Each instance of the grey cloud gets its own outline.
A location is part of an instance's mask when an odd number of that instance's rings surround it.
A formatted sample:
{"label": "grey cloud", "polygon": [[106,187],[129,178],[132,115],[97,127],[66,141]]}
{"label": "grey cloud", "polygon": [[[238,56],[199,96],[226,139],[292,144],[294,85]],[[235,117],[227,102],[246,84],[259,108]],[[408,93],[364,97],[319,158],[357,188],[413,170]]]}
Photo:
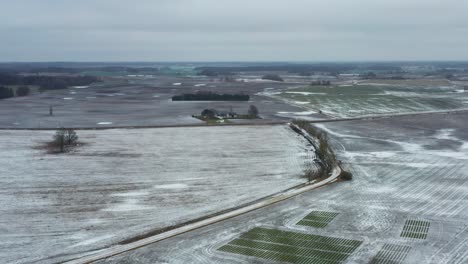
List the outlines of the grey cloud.
{"label": "grey cloud", "polygon": [[362,0],[358,1],[340,0],[194,0],[141,0],[137,1],[111,0],[83,0],[79,1],[63,0],[16,0],[9,3],[3,3],[0,15],[0,60],[6,61],[25,60],[31,61],[66,60],[204,60],[321,60],[402,60],[427,59],[468,60],[468,52],[465,47],[468,43],[468,17],[465,13],[468,8],[468,1],[447,0],[443,1],[431,0]]}

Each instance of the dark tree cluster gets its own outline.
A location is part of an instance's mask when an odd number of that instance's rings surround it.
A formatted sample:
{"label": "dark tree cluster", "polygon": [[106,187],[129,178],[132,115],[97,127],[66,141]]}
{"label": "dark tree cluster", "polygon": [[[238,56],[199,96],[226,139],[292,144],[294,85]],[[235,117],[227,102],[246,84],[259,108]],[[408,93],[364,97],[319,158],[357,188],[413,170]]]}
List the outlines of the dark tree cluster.
{"label": "dark tree cluster", "polygon": [[66,151],[68,147],[70,147],[75,146],[78,140],[78,137],[76,133],[73,129],[68,129],[62,128],[58,130],[57,130],[55,136],[54,134],[53,140],[51,143],[51,145],[59,149],[57,150],[62,153]]}
{"label": "dark tree cluster", "polygon": [[[328,136],[325,132],[318,130],[312,126],[309,122],[302,120],[294,120],[293,124],[304,130],[318,142],[318,146],[313,140],[308,140],[316,147],[315,153],[321,167],[321,171],[317,177],[321,178],[326,177],[330,174],[335,166],[339,166],[340,162],[336,159],[336,155],[333,150],[329,142]],[[343,170],[340,176],[343,180],[352,180],[352,174]],[[291,127],[300,134],[303,134],[302,131],[293,126]],[[309,177],[311,175],[307,175],[307,171],[305,176]]]}
{"label": "dark tree cluster", "polygon": [[374,79],[378,76],[373,72],[369,72],[367,73],[361,74],[360,77],[364,79]]}
{"label": "dark tree cluster", "polygon": [[285,82],[284,81],[279,75],[273,74],[267,74],[262,77],[263,80],[269,80],[281,82]]}
{"label": "dark tree cluster", "polygon": [[25,96],[29,95],[30,91],[30,88],[27,86],[20,86],[22,87],[17,88],[16,93],[17,96]]}
{"label": "dark tree cluster", "polygon": [[14,97],[14,93],[12,89],[11,88],[3,87],[0,86],[0,99],[4,99]]}
{"label": "dark tree cluster", "polygon": [[252,118],[258,117],[259,113],[259,112],[258,108],[254,105],[250,105],[248,111],[248,115]]}
{"label": "dark tree cluster", "polygon": [[357,65],[348,64],[328,63],[320,63],[318,64],[265,64],[261,65],[239,66],[226,66],[228,67],[217,66],[199,67],[195,69],[200,73],[215,73],[218,75],[223,74],[227,74],[235,72],[252,72],[259,71],[263,72],[272,71],[284,71],[292,73],[300,73],[323,72],[342,72],[351,70],[355,69]]}
{"label": "dark tree cluster", "polygon": [[216,70],[212,69],[203,69],[197,73],[197,75],[202,76],[212,77],[216,77],[220,75],[230,75],[230,72],[226,72],[222,71],[220,72]]}
{"label": "dark tree cluster", "polygon": [[31,64],[0,64],[0,72],[9,73],[51,73],[74,74],[79,74],[86,71],[111,72],[125,72],[134,74],[143,73],[149,73],[153,74],[159,72],[159,69],[154,67],[138,67],[116,66],[88,66],[88,68],[86,64],[74,64],[59,66],[54,66],[54,62],[49,65],[48,63],[42,64],[38,64],[35,63]]}
{"label": "dark tree cluster", "polygon": [[7,85],[35,85],[39,86],[41,91],[50,90],[65,89],[70,86],[81,86],[88,85],[94,82],[98,82],[100,80],[98,78],[90,76],[43,76],[39,75],[27,76],[8,74],[0,74],[0,84]]}
{"label": "dark tree cluster", "polygon": [[205,93],[186,94],[173,96],[171,101],[247,101],[251,98],[250,97],[249,95],[241,94],[220,94],[208,92],[203,92]]}
{"label": "dark tree cluster", "polygon": [[312,86],[330,86],[331,84],[332,83],[328,80],[319,80],[311,82],[310,86],[311,85]]}

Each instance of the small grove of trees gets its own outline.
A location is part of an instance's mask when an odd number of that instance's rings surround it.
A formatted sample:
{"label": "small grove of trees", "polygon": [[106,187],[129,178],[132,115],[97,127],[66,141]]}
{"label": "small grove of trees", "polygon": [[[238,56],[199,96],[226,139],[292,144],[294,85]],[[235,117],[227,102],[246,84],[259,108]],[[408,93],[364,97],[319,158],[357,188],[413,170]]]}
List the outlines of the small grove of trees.
{"label": "small grove of trees", "polygon": [[273,74],[267,74],[262,77],[263,80],[269,80],[281,82],[285,82],[284,81],[279,75]]}
{"label": "small grove of trees", "polygon": [[377,78],[377,75],[373,72],[367,72],[369,73],[360,74],[360,77],[364,79],[373,79]]}
{"label": "small grove of trees", "polygon": [[0,87],[0,99],[4,99],[14,97],[14,93],[12,89],[10,88],[4,87]]}
{"label": "small grove of trees", "polygon": [[248,101],[250,98],[250,96],[245,94],[220,94],[209,92],[197,92],[199,93],[189,94],[177,95],[172,97],[172,101]]}
{"label": "small grove of trees", "polygon": [[316,80],[318,81],[313,81],[309,84],[312,86],[330,86],[331,84],[332,83],[328,80]]}
{"label": "small grove of trees", "polygon": [[317,178],[317,172],[315,168],[315,167],[312,162],[310,162],[306,164],[306,169],[304,171],[305,176],[309,183],[313,181],[313,180]]}
{"label": "small grove of trees", "polygon": [[254,105],[250,105],[248,110],[248,114],[250,118],[254,118],[258,117],[259,112],[258,108]]}
{"label": "small grove of trees", "polygon": [[[322,169],[318,172],[315,172],[315,175],[312,175],[312,166],[308,166],[305,172],[306,176],[310,182],[311,177],[318,178],[323,178],[328,176],[332,171],[335,166],[339,166],[340,162],[336,159],[336,155],[333,150],[329,142],[328,136],[326,132],[318,130],[311,125],[307,121],[301,120],[294,120],[293,123],[299,127],[304,130],[318,142],[316,143],[312,143],[315,148],[315,152],[316,156],[319,161],[318,163]],[[342,169],[340,176],[341,179],[346,180],[351,180],[353,175],[349,172],[347,172]]]}
{"label": "small grove of trees", "polygon": [[30,88],[27,86],[21,86],[17,88],[16,93],[17,96],[25,96],[29,95],[30,91]]}
{"label": "small grove of trees", "polygon": [[51,143],[51,147],[55,148],[58,152],[62,153],[64,152],[71,147],[76,146],[78,140],[78,136],[74,130],[72,129],[60,128],[62,129],[58,129],[53,137],[53,141]]}
{"label": "small grove of trees", "polygon": [[98,82],[100,80],[98,78],[90,76],[54,76],[32,75],[26,76],[14,74],[0,73],[0,85],[34,85],[39,86],[39,91],[52,90],[65,89],[70,86],[77,86],[88,85],[94,82]]}

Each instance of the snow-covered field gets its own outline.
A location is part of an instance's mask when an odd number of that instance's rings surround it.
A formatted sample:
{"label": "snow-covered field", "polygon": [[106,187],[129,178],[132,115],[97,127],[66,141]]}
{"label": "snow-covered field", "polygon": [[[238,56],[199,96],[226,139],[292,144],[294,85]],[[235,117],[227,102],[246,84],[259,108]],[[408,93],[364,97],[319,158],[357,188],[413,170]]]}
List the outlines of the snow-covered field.
{"label": "snow-covered field", "polygon": [[52,137],[52,131],[0,131],[0,256],[3,263],[24,263],[39,262],[48,263],[68,259],[74,255],[82,255],[145,232],[169,226],[242,204],[288,188],[304,182],[301,176],[311,153],[307,148],[304,140],[285,126],[248,126],[242,127],[218,127],[85,131],[77,131],[81,141],[87,143],[72,153],[57,155],[47,154],[33,147]]}
{"label": "snow-covered field", "polygon": [[[336,151],[344,164],[354,175],[353,181],[338,183],[315,190],[290,200],[152,245],[126,253],[101,262],[104,263],[131,263],[135,261],[142,263],[273,263],[268,260],[224,252],[217,249],[255,227],[262,227],[363,241],[346,263],[369,263],[383,247],[389,244],[409,248],[408,254],[401,263],[435,263],[460,264],[468,262],[468,155],[468,113],[447,115],[442,114],[374,120],[330,123],[320,127],[329,132]],[[339,213],[325,228],[315,228],[296,224],[313,210]],[[407,219],[416,219],[430,223],[426,239],[413,239],[400,236]]]}
{"label": "snow-covered field", "polygon": [[333,86],[327,87],[317,86],[297,88],[282,90],[267,91],[260,94],[284,100],[292,105],[299,106],[303,108],[317,111],[319,110],[328,115],[339,118],[398,113],[432,111],[468,108],[467,99],[467,94],[459,92],[461,88],[451,87],[404,87],[373,85],[368,84],[366,85]]}

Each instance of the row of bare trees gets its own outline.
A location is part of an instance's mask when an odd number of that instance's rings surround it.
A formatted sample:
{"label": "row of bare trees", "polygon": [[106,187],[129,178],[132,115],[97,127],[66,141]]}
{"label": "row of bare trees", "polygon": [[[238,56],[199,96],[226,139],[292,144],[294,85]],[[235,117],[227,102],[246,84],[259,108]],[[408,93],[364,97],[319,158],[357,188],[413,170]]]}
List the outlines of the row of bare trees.
{"label": "row of bare trees", "polygon": [[[312,163],[307,165],[307,167],[305,171],[305,175],[310,183],[313,179],[320,179],[328,177],[335,167],[340,165],[340,163],[337,159],[329,140],[328,134],[324,131],[318,129],[313,126],[308,122],[304,120],[294,120],[293,124],[307,132],[313,138],[315,142],[310,142],[314,145],[316,158],[315,163],[319,165],[320,169],[318,170],[315,169]],[[352,174],[343,170],[339,178],[346,180],[352,180]]]}

